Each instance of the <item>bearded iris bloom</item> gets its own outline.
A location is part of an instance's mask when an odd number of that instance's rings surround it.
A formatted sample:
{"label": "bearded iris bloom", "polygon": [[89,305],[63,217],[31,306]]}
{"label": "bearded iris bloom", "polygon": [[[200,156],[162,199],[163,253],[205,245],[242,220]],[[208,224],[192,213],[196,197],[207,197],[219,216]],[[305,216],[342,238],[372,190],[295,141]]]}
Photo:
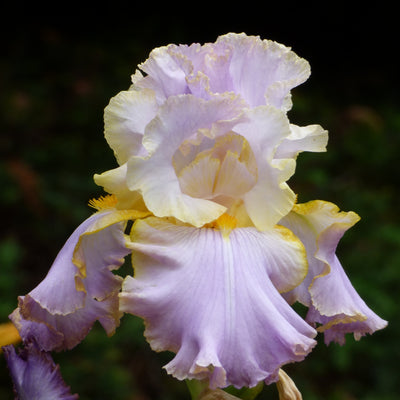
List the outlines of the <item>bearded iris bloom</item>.
{"label": "bearded iris bloom", "polygon": [[[19,298],[19,305],[11,317],[24,341],[33,338],[45,351],[71,349],[84,338],[97,319],[109,334],[113,334],[124,312],[144,318],[146,338],[155,351],[171,351],[176,355],[164,368],[176,378],[205,380],[212,389],[233,385],[238,388],[255,386],[260,382],[276,382],[285,364],[303,360],[316,344],[317,331],[324,332],[326,342],[344,343],[346,333],[353,333],[356,338],[383,328],[387,324],[368,308],[353,288],[335,254],[336,246],[346,230],[356,223],[359,217],[353,212],[342,212],[333,204],[321,200],[297,205],[296,196],[286,181],[294,174],[298,155],[304,151],[321,152],[326,150],[327,133],[320,125],[296,126],[289,121],[287,114],[291,107],[291,90],[306,80],[310,73],[309,64],[283,45],[242,34],[227,34],[206,45],[171,45],[155,49],[132,77],[131,87],[115,96],[105,110],[105,137],[116,157],[119,167],[95,176],[95,180],[109,195],[91,203],[98,210],[78,227],[59,254],[47,276],[32,292]],[[132,254],[134,273],[123,280],[112,272],[120,266],[128,254]],[[296,300],[310,308],[305,321],[291,306]],[[135,220],[128,235],[125,228],[128,220]]]}
{"label": "bearded iris bloom", "polygon": [[56,365],[49,354],[40,350],[34,342],[28,342],[24,348],[17,353],[12,345],[8,345],[3,348],[6,360],[13,380],[15,397],[16,400],[77,400],[79,395],[72,395],[69,388],[62,379],[58,365]]}

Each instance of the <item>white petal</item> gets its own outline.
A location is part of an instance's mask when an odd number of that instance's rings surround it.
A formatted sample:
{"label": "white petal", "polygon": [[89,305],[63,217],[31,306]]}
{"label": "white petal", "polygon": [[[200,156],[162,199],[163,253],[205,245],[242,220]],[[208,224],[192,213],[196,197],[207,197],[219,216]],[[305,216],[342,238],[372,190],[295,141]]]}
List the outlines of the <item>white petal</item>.
{"label": "white petal", "polygon": [[225,207],[205,199],[193,198],[183,193],[172,161],[175,153],[184,142],[197,134],[199,130],[208,130],[214,134],[222,134],[230,126],[234,125],[236,120],[241,117],[241,101],[233,97],[220,96],[209,101],[205,101],[191,96],[177,96],[167,100],[160,110],[156,118],[148,125],[143,143],[149,153],[149,157],[133,157],[128,161],[127,184],[131,190],[141,191],[145,204],[158,217],[171,216],[196,226],[201,226],[216,219],[225,211]]}
{"label": "white petal", "polygon": [[192,197],[207,199],[211,199],[213,197],[213,193],[216,177],[220,168],[220,161],[217,159],[212,157],[212,155],[203,153],[198,156],[195,160],[186,167],[181,170],[178,176],[180,185],[182,192]]}
{"label": "white petal", "polygon": [[258,37],[248,36],[244,34],[235,34],[231,33],[220,37],[217,41],[217,45],[223,43],[232,48],[232,54],[229,68],[234,87],[234,91],[240,93],[248,103],[252,107],[264,104],[269,104],[287,111],[290,107],[290,90],[306,80],[310,74],[310,68],[307,61],[299,57],[287,47],[269,40],[262,40]]}
{"label": "white petal", "polygon": [[296,196],[286,183],[286,182],[294,172],[295,166],[294,160],[275,160],[273,157],[278,146],[290,133],[290,126],[285,114],[273,107],[267,106],[262,106],[247,111],[248,121],[241,123],[234,127],[234,131],[244,137],[249,143],[257,161],[258,180],[252,189],[243,196],[247,211],[255,226],[261,230],[270,229],[285,215],[292,209]]}
{"label": "white petal", "polygon": [[157,111],[157,106],[154,92],[147,90],[130,90],[128,91],[123,91],[111,99],[104,112],[105,134],[106,139],[109,145],[113,150],[119,164],[123,164],[133,155],[143,154],[144,150],[142,144],[142,140],[146,125],[153,119]]}
{"label": "white petal", "polygon": [[228,151],[223,160],[214,189],[215,195],[221,195],[230,196],[234,198],[240,198],[254,186],[256,182],[256,177],[249,170],[245,164],[239,161],[239,154]]}
{"label": "white petal", "polygon": [[312,125],[301,127],[291,124],[290,127],[291,133],[279,146],[275,155],[275,158],[296,158],[299,153],[304,151],[313,152],[322,152],[326,151],[326,147],[328,140],[328,132],[318,125]]}
{"label": "white petal", "polygon": [[138,67],[148,75],[141,80],[136,82],[136,86],[153,90],[156,94],[158,104],[162,104],[168,97],[180,94],[184,94],[188,93],[186,78],[186,73],[180,62],[171,51],[176,46],[170,45],[172,46],[165,46],[153,49],[147,60]]}
{"label": "white petal", "polygon": [[104,188],[105,192],[115,195],[117,199],[116,207],[119,209],[132,209],[145,211],[146,209],[141,194],[137,191],[132,191],[128,188],[126,176],[127,176],[127,163],[124,163],[119,167],[105,172],[101,174],[94,174],[94,180],[96,184]]}

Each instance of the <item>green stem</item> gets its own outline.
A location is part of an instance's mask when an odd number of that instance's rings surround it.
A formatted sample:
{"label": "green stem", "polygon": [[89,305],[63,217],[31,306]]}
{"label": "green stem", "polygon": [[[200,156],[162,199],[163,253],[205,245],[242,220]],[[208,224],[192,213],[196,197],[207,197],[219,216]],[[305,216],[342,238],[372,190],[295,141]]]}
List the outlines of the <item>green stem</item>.
{"label": "green stem", "polygon": [[229,387],[225,389],[226,392],[243,400],[254,400],[261,392],[263,390],[264,384],[265,383],[261,382],[258,385],[252,388],[247,388],[245,387],[241,389],[237,389],[233,387]]}
{"label": "green stem", "polygon": [[197,400],[202,392],[208,387],[208,381],[202,381],[194,379],[192,380],[186,380],[186,383],[190,393],[191,397],[192,400]]}
{"label": "green stem", "polygon": [[[262,382],[256,386],[252,388],[248,388],[236,389],[231,386],[223,390],[227,393],[232,395],[239,399],[246,400],[255,400],[256,398],[261,392],[264,386]],[[185,380],[190,393],[192,400],[198,400],[203,393],[208,389],[208,380],[201,381],[194,379],[192,380]]]}

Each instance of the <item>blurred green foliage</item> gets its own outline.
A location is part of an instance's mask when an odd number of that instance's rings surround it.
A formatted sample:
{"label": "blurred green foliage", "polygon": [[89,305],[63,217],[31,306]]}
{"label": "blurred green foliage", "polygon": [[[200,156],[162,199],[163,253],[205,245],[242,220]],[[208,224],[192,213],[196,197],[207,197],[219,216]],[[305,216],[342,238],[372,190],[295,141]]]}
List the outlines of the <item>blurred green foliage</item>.
{"label": "blurred green foliage", "polygon": [[[111,97],[129,87],[131,74],[153,47],[171,42],[203,41],[172,28],[166,38],[161,28],[130,36],[123,30],[67,31],[46,25],[38,28],[12,32],[3,50],[8,55],[0,60],[0,150],[0,175],[2,222],[0,241],[0,321],[6,322],[8,314],[16,307],[17,296],[27,293],[42,279],[65,240],[78,224],[91,213],[86,201],[103,193],[92,181],[92,175],[116,166],[111,150],[103,138],[103,110]],[[300,154],[296,175],[290,181],[301,202],[319,198],[333,202],[346,211],[355,210],[363,219],[343,237],[338,253],[353,284],[370,307],[390,323],[387,329],[356,342],[349,336],[345,346],[324,345],[322,335],[317,347],[304,362],[288,366],[286,370],[295,381],[307,400],[397,400],[399,395],[398,370],[400,347],[397,340],[400,334],[398,291],[400,286],[400,227],[398,213],[400,114],[390,95],[375,81],[364,76],[364,90],[357,85],[360,81],[353,75],[342,81],[318,81],[311,75],[310,82],[294,91],[294,107],[290,114],[291,121],[300,125],[319,123],[331,132],[327,154]],[[86,339],[72,351],[53,355],[66,381],[82,400],[156,400],[189,399],[185,384],[169,377],[162,368],[172,355],[153,353],[143,338],[143,323],[137,318],[125,315],[116,334],[109,339],[97,324]],[[0,399],[12,400],[12,390],[4,360],[0,355]],[[260,400],[278,398],[273,384],[262,391]],[[364,95],[369,84],[372,91]]]}

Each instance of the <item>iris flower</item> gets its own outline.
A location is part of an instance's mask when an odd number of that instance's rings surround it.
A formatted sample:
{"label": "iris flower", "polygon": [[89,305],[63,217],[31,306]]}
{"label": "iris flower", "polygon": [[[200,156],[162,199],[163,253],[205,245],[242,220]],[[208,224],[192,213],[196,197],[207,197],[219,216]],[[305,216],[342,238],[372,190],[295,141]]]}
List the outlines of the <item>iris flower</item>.
{"label": "iris flower", "polygon": [[[334,252],[342,234],[360,218],[353,212],[342,212],[333,204],[321,200],[297,205],[295,194],[287,182],[295,171],[297,157],[302,151],[321,152],[326,150],[327,132],[319,125],[296,126],[289,121],[287,114],[291,107],[291,90],[310,76],[309,63],[283,45],[256,37],[231,33],[218,38],[215,43],[157,47],[133,75],[130,88],[116,95],[105,109],[105,137],[117,160],[119,166],[94,177],[96,183],[104,188],[107,195],[90,203],[98,210],[79,226],[66,243],[44,280],[28,294],[20,297],[18,307],[11,316],[23,339],[35,338],[41,349],[48,351],[72,348],[84,338],[97,319],[109,335],[114,332],[124,312],[144,318],[146,338],[155,351],[171,351],[176,355],[164,368],[176,378],[206,380],[211,390],[232,385],[238,388],[279,381],[282,365],[303,360],[316,344],[317,331],[324,331],[326,341],[344,342],[345,333],[353,333],[356,338],[384,327],[386,323],[370,310],[354,290]],[[131,253],[134,272],[123,279],[113,273]],[[305,321],[291,306],[297,300],[310,308]],[[128,220],[135,220],[128,233],[126,229]]]}
{"label": "iris flower", "polygon": [[49,353],[40,350],[34,342],[28,342],[24,348],[17,353],[13,345],[3,347],[5,357],[13,380],[15,397],[16,400],[75,400],[79,398],[76,394],[71,395],[70,388],[66,385],[61,376],[59,366],[55,364]]}

